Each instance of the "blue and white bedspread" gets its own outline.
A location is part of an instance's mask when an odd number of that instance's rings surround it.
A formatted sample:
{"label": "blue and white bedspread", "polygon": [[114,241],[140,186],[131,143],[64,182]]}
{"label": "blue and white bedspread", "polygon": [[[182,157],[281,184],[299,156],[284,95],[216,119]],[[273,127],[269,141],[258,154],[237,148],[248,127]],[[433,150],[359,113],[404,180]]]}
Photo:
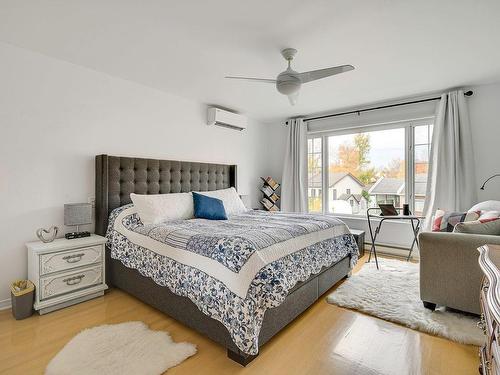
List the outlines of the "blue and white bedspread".
{"label": "blue and white bedspread", "polygon": [[180,220],[151,225],[142,225],[133,205],[127,205],[114,210],[110,216],[107,236],[112,258],[120,260],[125,266],[138,270],[141,274],[154,280],[157,284],[168,287],[175,294],[187,297],[205,314],[221,322],[228,330],[237,347],[247,354],[258,354],[258,337],[266,310],[280,305],[297,282],[304,281],[324,267],[331,265],[350,255],[351,267],[357,262],[358,250],[356,243],[347,226],[340,220],[330,216],[309,214],[271,213],[260,211],[250,211],[229,217],[228,221],[213,221],[202,219]]}

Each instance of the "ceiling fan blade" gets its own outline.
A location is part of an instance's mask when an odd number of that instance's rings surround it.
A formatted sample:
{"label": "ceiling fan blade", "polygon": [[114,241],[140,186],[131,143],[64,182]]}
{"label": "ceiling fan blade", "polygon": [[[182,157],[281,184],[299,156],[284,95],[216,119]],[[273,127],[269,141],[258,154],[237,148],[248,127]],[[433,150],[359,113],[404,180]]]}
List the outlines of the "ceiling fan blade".
{"label": "ceiling fan blade", "polygon": [[275,84],[277,80],[271,79],[254,78],[248,77],[231,76],[227,76],[223,78],[232,79],[234,79],[250,81],[257,82],[270,83]]}
{"label": "ceiling fan blade", "polygon": [[340,66],[334,67],[316,70],[307,72],[299,73],[299,78],[303,84],[312,81],[338,74],[356,69],[351,65],[342,65]]}

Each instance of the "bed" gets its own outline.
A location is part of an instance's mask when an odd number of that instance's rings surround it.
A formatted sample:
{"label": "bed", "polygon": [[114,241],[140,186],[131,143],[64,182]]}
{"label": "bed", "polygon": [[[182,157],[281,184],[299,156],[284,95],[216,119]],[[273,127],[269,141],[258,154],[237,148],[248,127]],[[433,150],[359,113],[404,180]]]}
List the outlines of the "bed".
{"label": "bed", "polygon": [[[137,212],[131,203],[130,194],[164,194],[197,191],[213,191],[236,186],[236,165],[229,165],[98,155],[96,159],[96,232],[108,238],[106,255],[108,284],[121,289],[226,347],[229,358],[243,365],[247,364],[257,356],[260,347],[304,311],[334,284],[349,274],[357,259],[357,245],[345,224],[335,218],[321,215],[274,213],[253,210],[230,216],[228,221],[218,222],[200,219],[163,223],[151,226],[141,224]],[[216,242],[218,251],[209,250],[214,248],[212,239]]]}

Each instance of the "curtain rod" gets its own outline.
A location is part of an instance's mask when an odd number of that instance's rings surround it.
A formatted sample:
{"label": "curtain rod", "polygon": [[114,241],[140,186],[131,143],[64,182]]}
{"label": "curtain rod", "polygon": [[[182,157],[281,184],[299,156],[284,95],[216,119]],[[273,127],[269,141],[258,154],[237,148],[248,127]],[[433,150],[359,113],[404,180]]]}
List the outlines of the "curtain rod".
{"label": "curtain rod", "polygon": [[[437,100],[441,99],[441,97],[434,97],[432,98],[424,99],[406,102],[381,106],[368,108],[365,109],[355,110],[345,112],[326,115],[308,118],[304,118],[304,121],[310,121],[328,118],[345,115],[352,114],[358,114],[358,115],[362,112],[377,110],[400,106],[420,103]],[[470,90],[464,93],[465,96],[472,96],[474,92]]]}

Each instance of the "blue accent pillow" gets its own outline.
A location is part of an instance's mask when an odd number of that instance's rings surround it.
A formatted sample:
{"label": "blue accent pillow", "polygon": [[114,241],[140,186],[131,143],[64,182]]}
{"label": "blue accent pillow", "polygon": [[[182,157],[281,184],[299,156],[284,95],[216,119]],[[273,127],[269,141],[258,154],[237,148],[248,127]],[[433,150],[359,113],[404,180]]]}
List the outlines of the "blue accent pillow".
{"label": "blue accent pillow", "polygon": [[225,210],[222,200],[193,192],[194,210],[194,216],[197,218],[201,218],[211,220],[227,220],[227,216]]}

